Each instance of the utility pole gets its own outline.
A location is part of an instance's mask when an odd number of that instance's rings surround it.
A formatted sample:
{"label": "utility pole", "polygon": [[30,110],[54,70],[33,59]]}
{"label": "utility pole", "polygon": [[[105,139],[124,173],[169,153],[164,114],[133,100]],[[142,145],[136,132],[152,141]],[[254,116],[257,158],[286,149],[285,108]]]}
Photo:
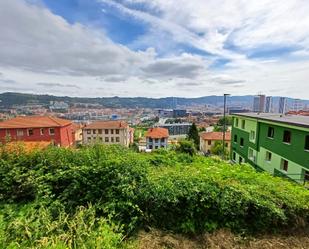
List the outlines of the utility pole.
{"label": "utility pole", "polygon": [[223,118],[223,142],[222,140],[223,146],[222,144],[223,148],[222,150],[223,152],[222,159],[225,159],[225,137],[226,133],[225,135],[226,131],[226,100],[227,96],[231,95],[229,94],[224,94],[224,111],[223,115],[224,113]]}

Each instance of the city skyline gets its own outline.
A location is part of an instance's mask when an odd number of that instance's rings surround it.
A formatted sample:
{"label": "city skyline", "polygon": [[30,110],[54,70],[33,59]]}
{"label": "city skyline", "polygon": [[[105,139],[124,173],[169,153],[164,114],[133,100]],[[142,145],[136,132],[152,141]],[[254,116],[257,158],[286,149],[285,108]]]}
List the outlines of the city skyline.
{"label": "city skyline", "polygon": [[253,95],[261,91],[268,96],[286,96],[297,99],[309,99],[309,85],[306,78],[309,70],[309,16],[309,4],[299,0],[280,2],[264,0],[258,3],[238,1],[176,1],[121,0],[117,1],[103,0],[92,1],[80,0],[61,1],[43,0],[12,0],[0,2],[0,21],[5,24],[0,27],[1,44],[0,57],[0,92],[23,92],[27,93],[95,97],[101,96],[164,97],[170,96],[187,97],[195,97],[211,95],[220,95],[226,92],[236,95]]}

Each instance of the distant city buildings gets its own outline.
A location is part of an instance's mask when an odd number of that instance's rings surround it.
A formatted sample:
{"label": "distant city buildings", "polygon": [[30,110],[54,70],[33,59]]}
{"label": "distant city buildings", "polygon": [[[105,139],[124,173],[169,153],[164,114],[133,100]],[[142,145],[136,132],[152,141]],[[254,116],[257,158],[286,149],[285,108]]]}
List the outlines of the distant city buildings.
{"label": "distant city buildings", "polygon": [[273,101],[271,96],[267,96],[266,99],[265,113],[271,113],[272,111]]}
{"label": "distant city buildings", "polygon": [[257,95],[259,96],[255,96],[253,102],[253,112],[263,113],[265,111],[265,107],[266,97],[265,95]]}
{"label": "distant city buildings", "polygon": [[279,100],[279,111],[277,111],[281,114],[283,114],[287,111],[286,110],[287,101],[285,97],[280,97]]}

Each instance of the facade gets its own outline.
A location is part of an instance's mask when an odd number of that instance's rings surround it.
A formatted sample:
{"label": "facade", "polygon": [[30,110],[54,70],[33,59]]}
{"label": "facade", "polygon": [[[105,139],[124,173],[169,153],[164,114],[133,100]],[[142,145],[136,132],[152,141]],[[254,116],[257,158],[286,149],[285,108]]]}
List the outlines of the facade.
{"label": "facade", "polygon": [[189,130],[192,125],[191,123],[175,123],[173,124],[160,124],[159,127],[167,129],[169,133],[169,135],[177,136],[178,135],[187,135],[189,131]]}
{"label": "facade", "polygon": [[280,114],[284,114],[286,113],[286,109],[287,101],[285,97],[280,97],[279,100],[279,112]]}
{"label": "facade", "polygon": [[97,121],[87,125],[83,129],[83,143],[86,144],[100,143],[107,144],[119,144],[128,147],[134,134],[131,134],[133,131],[126,122],[122,121]]}
{"label": "facade", "polygon": [[49,142],[54,145],[66,147],[74,145],[74,135],[73,133],[74,129],[71,121],[54,117],[48,116],[21,116],[6,121],[0,122],[0,139],[3,144],[9,141],[39,142],[42,141]]}
{"label": "facade", "polygon": [[265,106],[266,96],[264,95],[259,95],[254,97],[253,108],[253,112],[259,112],[261,113],[265,111]]}
{"label": "facade", "polygon": [[303,116],[272,114],[263,114],[249,113],[247,114],[237,114],[233,115],[232,141],[231,156],[232,161],[239,163],[245,162],[250,164],[259,170],[263,170],[275,175],[284,176],[302,183],[309,180],[309,117]]}
{"label": "facade", "polygon": [[267,96],[266,99],[265,113],[271,113],[272,111],[272,104],[273,106],[272,97],[271,96]]}
{"label": "facade", "polygon": [[[222,141],[223,139],[223,132],[202,132],[200,135],[200,151],[204,153],[205,154],[210,154],[211,152],[212,147],[214,146],[217,141]],[[228,150],[229,151],[231,140],[231,134],[230,132],[226,132],[225,135],[225,146]]]}
{"label": "facade", "polygon": [[168,144],[168,141],[169,133],[167,129],[158,127],[149,128],[145,135],[146,139],[146,149],[149,150],[157,149],[162,148],[167,148]]}

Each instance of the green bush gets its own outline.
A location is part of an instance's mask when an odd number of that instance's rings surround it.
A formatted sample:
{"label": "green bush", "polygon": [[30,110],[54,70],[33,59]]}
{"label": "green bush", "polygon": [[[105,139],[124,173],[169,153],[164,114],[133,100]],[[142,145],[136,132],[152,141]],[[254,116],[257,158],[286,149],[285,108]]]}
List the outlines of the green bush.
{"label": "green bush", "polygon": [[[308,228],[309,216],[309,191],[301,186],[265,173],[258,173],[249,165],[231,165],[219,159],[206,158],[189,153],[161,150],[151,153],[137,153],[119,146],[83,146],[77,149],[49,148],[43,151],[27,154],[20,151],[16,154],[12,153],[3,153],[0,158],[0,202],[2,206],[0,212],[0,235],[3,248],[26,247],[38,248],[42,247],[59,248],[97,248],[114,248],[120,243],[122,234],[127,235],[144,226],[151,226],[186,233],[209,231],[224,227],[240,232],[267,232],[279,231],[286,228]],[[120,224],[121,228],[114,229],[113,223]],[[99,237],[104,234],[104,238]]]}

